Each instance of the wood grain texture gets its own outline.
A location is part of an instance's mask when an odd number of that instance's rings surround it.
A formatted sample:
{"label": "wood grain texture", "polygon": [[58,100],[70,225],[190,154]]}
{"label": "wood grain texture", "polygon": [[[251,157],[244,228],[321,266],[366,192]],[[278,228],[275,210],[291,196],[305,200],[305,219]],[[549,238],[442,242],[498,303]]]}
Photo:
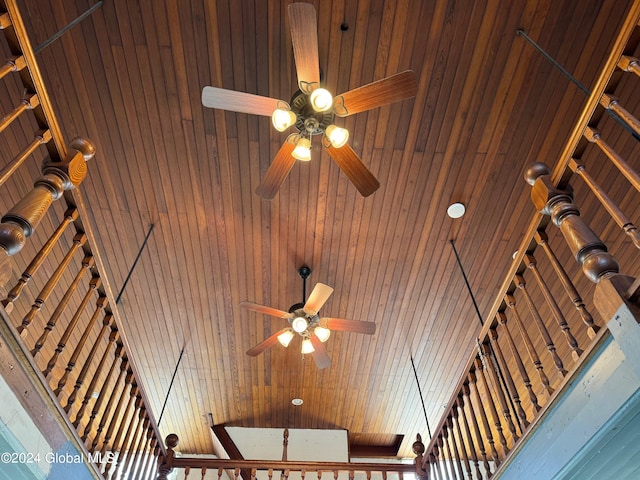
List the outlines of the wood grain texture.
{"label": "wood grain texture", "polygon": [[[128,1],[113,0],[37,55],[38,61],[65,136],[91,138],[98,150],[81,187],[112,286],[121,289],[151,223],[156,225],[118,305],[156,418],[168,393],[161,433],[178,433],[184,453],[212,453],[207,413],[216,423],[252,427],[345,428],[373,447],[404,434],[397,455],[410,456],[416,433],[426,434],[425,419],[409,359],[413,355],[430,423],[436,425],[472,351],[480,323],[449,242],[453,238],[482,316],[487,314],[534,210],[522,175],[532,161],[556,162],[586,97],[515,32],[520,27],[585,85],[592,85],[630,2],[613,0],[507,1],[472,2],[403,0],[316,1],[319,80],[332,92],[348,92],[407,70],[415,72],[418,86],[414,97],[335,120],[350,131],[349,145],[379,182],[374,195],[364,198],[315,136],[312,140],[312,162],[296,162],[279,178],[277,192],[269,202],[256,194],[289,133],[278,134],[265,116],[203,108],[200,94],[205,85],[288,101],[297,88],[298,64],[291,35],[287,1]],[[323,370],[299,354],[299,343],[283,350],[278,343],[254,359],[244,352],[286,327],[286,322],[240,306],[244,300],[284,311],[302,300],[298,267],[307,264],[313,270],[308,284],[325,283],[335,290],[322,306],[321,316],[374,323],[375,335],[336,330],[323,346],[332,364]],[[575,202],[628,274],[638,275],[638,252],[579,180],[574,178]],[[22,1],[23,11],[34,46],[41,43],[92,5],[91,0]],[[633,221],[639,221],[640,198],[592,145],[582,158],[588,172]],[[32,187],[39,165],[26,163],[7,184],[0,201],[4,214]],[[638,144],[620,135],[611,119],[599,126],[604,139],[620,151],[638,171]],[[585,300],[593,292],[555,231],[548,236]],[[560,355],[570,350],[531,278],[527,279]],[[33,139],[33,122],[19,117],[18,129],[2,139],[16,153]],[[616,93],[630,112],[640,111],[636,77],[629,75]],[[9,83],[0,96],[1,111],[10,112],[22,90]],[[61,319],[39,357],[45,366],[66,323]],[[467,204],[467,216],[455,221],[446,216],[446,207],[455,200]],[[585,341],[578,314],[567,319],[579,343]],[[555,376],[540,339],[533,342],[550,377]],[[540,261],[541,274],[552,287],[557,283],[552,270]],[[168,385],[184,344],[185,353],[171,391]],[[37,295],[44,282],[31,285],[24,298]],[[302,408],[291,409],[291,397],[304,399]],[[536,368],[525,365],[531,380]]]}

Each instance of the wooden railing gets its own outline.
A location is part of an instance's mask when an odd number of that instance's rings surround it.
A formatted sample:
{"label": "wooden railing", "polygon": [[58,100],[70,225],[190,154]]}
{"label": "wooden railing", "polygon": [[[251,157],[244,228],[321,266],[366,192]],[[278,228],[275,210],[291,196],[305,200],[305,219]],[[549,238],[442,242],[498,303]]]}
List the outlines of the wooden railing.
{"label": "wooden railing", "polygon": [[[621,236],[628,235],[635,257],[640,244],[638,229],[592,177],[582,159],[587,148],[597,147],[600,162],[610,161],[615,166],[611,170],[624,177],[629,191],[640,191],[640,176],[599,131],[599,125],[607,115],[618,129],[609,135],[640,138],[640,122],[623,106],[624,99],[616,98],[615,93],[624,75],[640,75],[640,61],[629,56],[638,47],[640,12],[640,2],[635,2],[620,32],[611,54],[559,159],[552,169],[541,163],[534,163],[526,173],[526,180],[532,187],[531,197],[537,212],[531,222],[486,322],[477,339],[477,346],[427,447],[419,438],[414,447],[419,477],[441,479],[490,478],[499,474],[502,467],[511,460],[561,392],[608,333],[606,325],[617,305],[627,302],[638,304],[640,283],[619,273],[620,266],[594,231],[587,225],[574,201],[570,181],[584,182],[599,204],[621,230]],[[592,301],[594,294],[604,283],[612,287]],[[577,280],[581,274],[575,271],[576,261],[588,281]],[[560,285],[560,291],[552,291],[551,285]]]}
{"label": "wooden railing", "polygon": [[[14,0],[0,0],[0,25],[11,56],[0,70],[0,79],[16,106],[0,120],[0,134],[2,138],[0,181],[4,209],[0,222],[0,323],[3,342],[24,352],[25,370],[32,372],[32,381],[41,384],[52,401],[52,407],[73,434],[74,445],[85,458],[105,459],[104,463],[91,465],[94,476],[108,478],[117,477],[143,479],[155,477],[157,458],[164,450],[126,341],[107,279],[103,275],[102,262],[94,247],[95,243],[82,197],[78,187],[85,177],[94,152],[91,142],[78,138],[71,141],[68,148],[64,140],[41,77],[36,59]],[[35,123],[36,128],[31,138],[24,138],[24,130]],[[4,205],[14,192],[23,192],[21,199]]]}
{"label": "wooden railing", "polygon": [[[319,480],[323,478],[337,480],[401,480],[407,475],[413,476],[415,469],[415,464],[388,463],[315,462],[262,460],[239,460],[180,456],[176,456],[174,450],[180,441],[176,434],[169,434],[166,439],[166,454],[161,460],[158,470],[158,480],[167,480],[171,474],[177,471],[182,473],[177,477],[187,479],[195,477],[189,475],[194,472],[196,478],[208,479],[212,478],[241,480],[274,479],[287,480],[300,479]],[[285,441],[283,458],[287,458]]]}

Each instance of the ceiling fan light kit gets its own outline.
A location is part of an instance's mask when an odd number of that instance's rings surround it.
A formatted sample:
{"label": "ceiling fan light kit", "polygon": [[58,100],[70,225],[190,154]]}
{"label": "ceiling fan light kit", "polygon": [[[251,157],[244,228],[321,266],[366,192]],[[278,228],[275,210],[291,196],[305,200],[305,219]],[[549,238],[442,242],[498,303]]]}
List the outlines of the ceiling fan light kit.
{"label": "ceiling fan light kit", "polygon": [[202,104],[207,107],[252,114],[270,116],[275,129],[281,133],[294,126],[298,131],[294,145],[289,145],[289,138],[274,158],[255,193],[266,199],[273,198],[288,175],[296,160],[307,161],[311,160],[311,138],[315,135],[323,135],[323,145],[338,166],[356,187],[362,196],[369,196],[379,188],[380,184],[364,164],[359,156],[348,144],[349,131],[333,124],[335,116],[343,117],[375,108],[415,96],[417,92],[417,80],[414,72],[409,70],[384,78],[334,97],[328,90],[320,86],[320,70],[317,33],[317,23],[315,7],[309,3],[291,3],[288,9],[293,50],[299,89],[293,95],[290,106],[284,101],[247,93],[207,86],[202,90]]}

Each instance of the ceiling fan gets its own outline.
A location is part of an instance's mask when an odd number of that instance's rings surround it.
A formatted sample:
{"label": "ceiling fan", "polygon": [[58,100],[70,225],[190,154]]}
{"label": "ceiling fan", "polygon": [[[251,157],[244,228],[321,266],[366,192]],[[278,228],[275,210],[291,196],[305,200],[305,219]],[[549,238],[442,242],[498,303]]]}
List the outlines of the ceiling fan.
{"label": "ceiling fan", "polygon": [[[311,354],[318,368],[323,369],[331,365],[331,361],[323,344],[327,341],[332,330],[337,331],[346,331],[371,335],[375,333],[376,323],[336,318],[320,317],[318,312],[333,292],[333,288],[318,282],[305,302],[292,305],[288,312],[250,302],[242,302],[240,306],[247,309],[279,318],[287,318],[289,325],[281,329],[246,352],[250,356],[257,356],[278,342],[284,346],[288,346],[297,333],[302,339],[301,354]],[[308,266],[302,266],[298,272],[303,281],[303,302],[306,296],[306,280],[312,272]]]}
{"label": "ceiling fan", "polygon": [[288,8],[293,49],[299,88],[293,95],[290,104],[278,99],[207,86],[202,90],[202,104],[207,107],[257,115],[271,116],[274,128],[282,132],[294,126],[297,131],[288,137],[273,160],[256,192],[260,197],[272,199],[286,178],[296,160],[307,161],[311,159],[311,137],[322,134],[322,145],[363,196],[369,196],[379,188],[379,182],[364,164],[359,156],[347,143],[349,134],[347,130],[334,124],[335,117],[344,117],[415,96],[417,91],[417,81],[415,73],[409,70],[393,75],[333,97],[330,92],[320,86],[320,76],[316,12],[314,6],[308,3],[291,3]]}

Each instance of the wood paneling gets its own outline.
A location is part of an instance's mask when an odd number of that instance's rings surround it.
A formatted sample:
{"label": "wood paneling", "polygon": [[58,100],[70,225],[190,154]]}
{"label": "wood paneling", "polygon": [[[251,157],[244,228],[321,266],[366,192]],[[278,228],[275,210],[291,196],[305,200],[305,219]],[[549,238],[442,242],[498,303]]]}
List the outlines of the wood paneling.
{"label": "wood paneling", "polygon": [[[414,357],[430,423],[435,426],[474,345],[480,325],[448,241],[454,238],[482,314],[487,313],[533,211],[522,173],[537,159],[553,165],[586,97],[515,32],[520,27],[588,87],[595,80],[628,3],[615,0],[512,1],[494,0],[471,2],[402,0],[317,1],[320,69],[328,88],[340,93],[410,68],[418,75],[419,90],[415,98],[340,120],[351,132],[350,143],[382,185],[371,197],[363,198],[314,139],[311,163],[297,163],[272,201],[263,200],[254,193],[286,135],[273,131],[268,118],[206,109],[200,103],[201,88],[208,85],[289,100],[296,83],[286,1],[111,1],[37,55],[66,138],[82,134],[95,142],[98,152],[82,187],[113,288],[121,289],[151,223],[156,226],[118,306],[156,419],[169,393],[160,431],[179,434],[182,452],[212,453],[208,413],[216,424],[264,427],[345,428],[374,445],[385,446],[394,435],[405,435],[398,455],[410,456],[415,434],[427,431],[409,356]],[[335,331],[326,345],[333,366],[319,372],[310,358],[302,358],[295,340],[287,351],[277,346],[255,359],[244,352],[286,324],[239,308],[240,301],[250,301],[285,310],[302,299],[298,268],[305,263],[313,269],[307,290],[320,281],[336,289],[322,311],[323,315],[376,322],[374,337]],[[92,5],[90,0],[22,1],[33,44],[38,45]],[[578,202],[627,262],[634,262],[638,253],[623,253],[624,242],[581,188]],[[455,221],[446,217],[446,207],[455,200],[467,204],[467,216]],[[618,192],[619,200],[637,214],[639,202]],[[594,175],[610,178],[601,160],[592,160]],[[170,381],[183,344],[186,350],[170,392]],[[294,396],[305,399],[301,408],[289,404]],[[613,182],[613,192],[627,189]]]}

